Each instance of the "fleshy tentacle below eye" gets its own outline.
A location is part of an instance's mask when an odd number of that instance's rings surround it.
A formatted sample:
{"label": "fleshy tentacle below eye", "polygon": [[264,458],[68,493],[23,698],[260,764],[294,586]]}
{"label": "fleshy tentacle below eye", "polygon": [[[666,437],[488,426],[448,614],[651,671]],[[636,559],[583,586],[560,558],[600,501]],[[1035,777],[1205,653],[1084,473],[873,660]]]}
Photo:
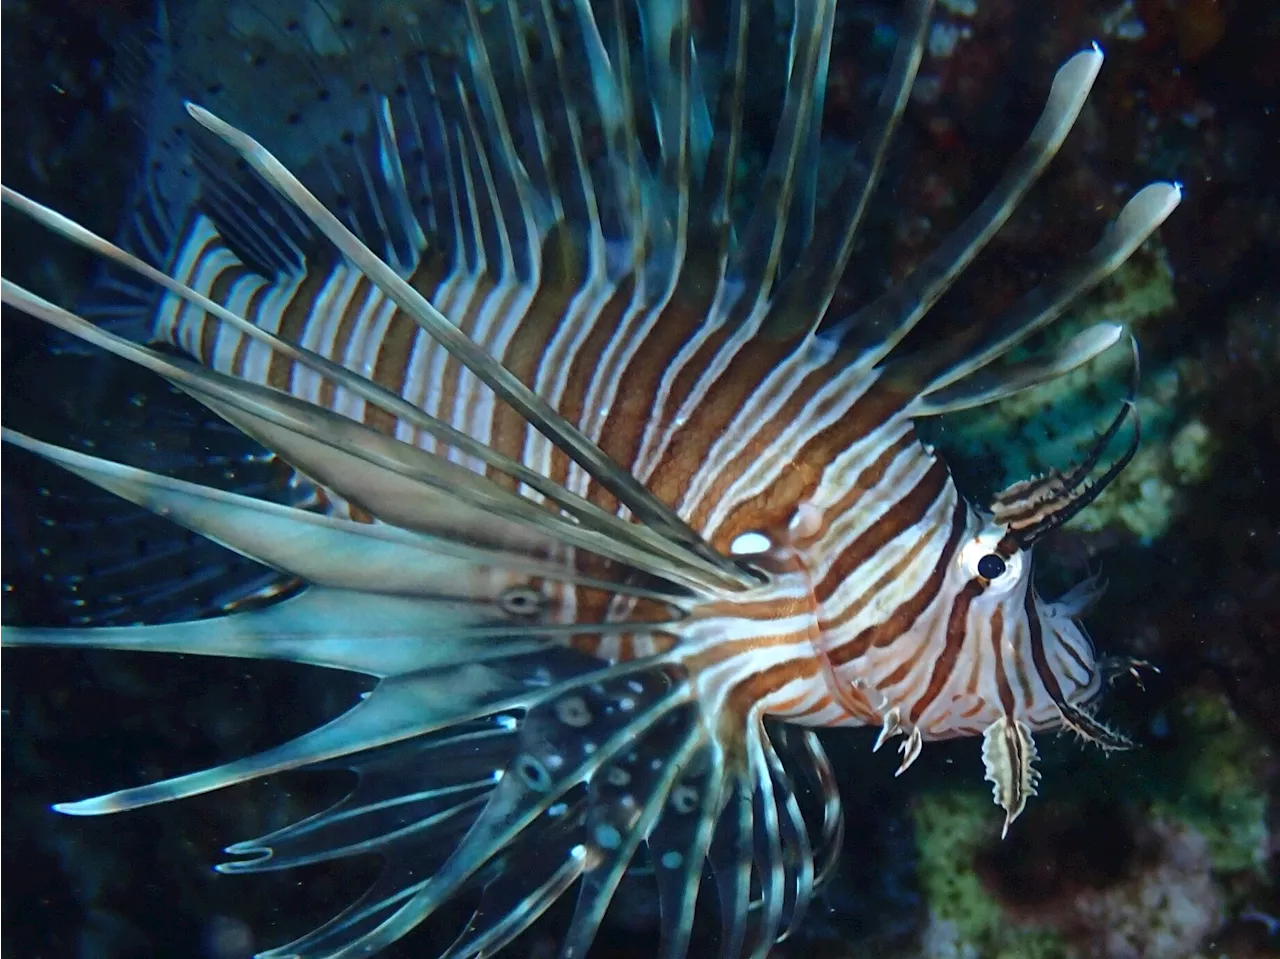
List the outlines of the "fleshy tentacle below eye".
{"label": "fleshy tentacle below eye", "polygon": [[1001,835],[1004,839],[1012,822],[1022,813],[1029,798],[1036,795],[1040,774],[1033,766],[1038,755],[1030,730],[1024,722],[1004,716],[987,728],[983,737],[982,756],[986,773],[986,779],[993,783],[993,799],[1006,813]]}

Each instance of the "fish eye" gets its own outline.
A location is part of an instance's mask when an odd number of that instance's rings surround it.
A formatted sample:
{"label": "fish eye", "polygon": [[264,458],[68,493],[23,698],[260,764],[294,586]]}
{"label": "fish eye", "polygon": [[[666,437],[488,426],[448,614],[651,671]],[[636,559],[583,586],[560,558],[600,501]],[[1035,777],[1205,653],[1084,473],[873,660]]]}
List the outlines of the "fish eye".
{"label": "fish eye", "polygon": [[1021,551],[1005,552],[1001,547],[1001,542],[1005,535],[1004,527],[990,526],[977,534],[960,549],[958,559],[961,576],[967,581],[980,580],[991,595],[998,596],[1018,587],[1026,569],[1026,557]]}
{"label": "fish eye", "polygon": [[995,580],[1006,572],[1007,567],[1003,558],[996,553],[988,553],[980,558],[976,567],[977,574],[988,580]]}
{"label": "fish eye", "polygon": [[530,587],[525,586],[511,587],[502,593],[499,599],[499,603],[502,609],[510,615],[521,617],[531,616],[541,611],[544,600],[542,593]]}

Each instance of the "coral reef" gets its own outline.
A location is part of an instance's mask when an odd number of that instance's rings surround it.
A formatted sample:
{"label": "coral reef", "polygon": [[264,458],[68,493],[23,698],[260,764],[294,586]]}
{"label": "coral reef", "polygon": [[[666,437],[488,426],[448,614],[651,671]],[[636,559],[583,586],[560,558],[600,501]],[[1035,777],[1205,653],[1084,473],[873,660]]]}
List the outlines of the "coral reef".
{"label": "coral reef", "polygon": [[[1209,844],[1192,826],[1156,818],[1141,822],[1128,833],[1111,837],[1124,852],[1112,860],[1116,875],[1088,871],[1095,861],[1073,875],[1058,867],[1060,886],[1052,891],[1037,886],[1037,878],[1023,863],[1013,872],[993,881],[1007,884],[1000,892],[1014,915],[1049,923],[1061,932],[1067,955],[1121,959],[1198,959],[1209,956],[1202,949],[1210,935],[1218,930],[1224,919],[1223,894],[1212,874]],[[1079,860],[1078,844],[1085,838],[1075,824],[1064,832],[1036,837],[1048,845],[1055,862]],[[1040,895],[1028,903],[1028,887]],[[1036,862],[1034,850],[1028,858]]]}
{"label": "coral reef", "polygon": [[1085,812],[1060,804],[1038,818],[1011,847],[998,844],[987,829],[973,829],[979,797],[972,797],[972,810],[952,796],[948,806],[930,801],[918,820],[924,847],[934,851],[924,858],[940,878],[926,885],[930,892],[930,920],[922,935],[921,955],[933,959],[965,956],[1052,959],[1095,957],[1118,959],[1198,959],[1211,934],[1221,929],[1226,914],[1224,890],[1214,874],[1210,843],[1194,826],[1157,817],[1117,825],[1114,812]]}
{"label": "coral reef", "polygon": [[987,956],[997,959],[1061,959],[1065,956],[1065,945],[1053,928],[1033,923],[1011,922],[997,899],[989,891],[974,867],[980,850],[998,839],[998,825],[990,815],[990,799],[985,793],[954,791],[920,796],[912,808],[920,857],[920,879],[929,912],[921,943],[921,959],[961,959]]}
{"label": "coral reef", "polygon": [[1153,815],[1190,824],[1204,836],[1206,851],[1214,869],[1224,873],[1250,871],[1265,877],[1272,842],[1268,818],[1268,800],[1265,784],[1275,759],[1271,751],[1259,738],[1255,730],[1241,719],[1222,696],[1205,693],[1185,697],[1168,708],[1177,713],[1176,723],[1187,744],[1179,752],[1178,787],[1161,791],[1152,799]]}
{"label": "coral reef", "polygon": [[1085,957],[1101,959],[1198,959],[1227,927],[1227,917],[1245,915],[1258,898],[1275,896],[1270,860],[1273,847],[1269,791],[1274,789],[1277,772],[1272,750],[1220,693],[1183,692],[1152,713],[1144,747],[1115,757],[1047,741],[1041,800],[1031,807],[1008,838],[1001,842],[984,793],[933,784],[912,803],[921,887],[929,916],[920,936],[923,957]]}

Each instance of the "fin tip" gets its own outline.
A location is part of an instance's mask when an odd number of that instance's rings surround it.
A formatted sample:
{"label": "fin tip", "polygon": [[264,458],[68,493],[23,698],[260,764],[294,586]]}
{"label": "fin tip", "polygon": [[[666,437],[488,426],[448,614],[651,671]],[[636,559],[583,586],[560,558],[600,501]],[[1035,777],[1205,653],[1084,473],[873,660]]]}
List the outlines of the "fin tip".
{"label": "fin tip", "polygon": [[112,811],[103,807],[100,799],[85,799],[87,800],[53,803],[50,808],[54,811],[64,815],[83,817],[100,815]]}

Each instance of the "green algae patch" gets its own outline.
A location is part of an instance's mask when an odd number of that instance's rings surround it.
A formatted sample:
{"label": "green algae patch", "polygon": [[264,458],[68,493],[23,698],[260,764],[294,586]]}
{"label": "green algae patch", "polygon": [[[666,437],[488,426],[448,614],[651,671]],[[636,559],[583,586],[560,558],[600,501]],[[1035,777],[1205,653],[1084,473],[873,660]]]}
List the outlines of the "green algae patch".
{"label": "green algae patch", "polygon": [[[1080,513],[1074,522],[1079,529],[1095,531],[1110,527],[1126,527],[1143,542],[1149,543],[1166,531],[1181,507],[1184,488],[1199,482],[1208,476],[1218,442],[1201,421],[1192,419],[1161,442],[1147,442],[1129,465],[1098,500]],[[1155,407],[1163,404],[1163,392],[1171,403],[1181,376],[1173,369],[1162,371],[1157,380],[1157,393],[1138,404],[1147,423],[1148,405]]]}
{"label": "green algae patch", "polygon": [[1190,824],[1206,838],[1214,870],[1225,872],[1252,872],[1260,876],[1264,875],[1270,839],[1267,817],[1268,803],[1265,786],[1260,777],[1272,758],[1270,750],[1252,727],[1235,712],[1222,694],[1201,692],[1188,694],[1170,708],[1170,722],[1179,741],[1177,781],[1168,793],[1153,800],[1155,812]]}
{"label": "green algae patch", "polygon": [[1089,798],[1123,805],[1140,819],[1183,823],[1205,838],[1212,869],[1219,874],[1247,873],[1264,878],[1270,834],[1266,777],[1274,756],[1260,734],[1232,708],[1220,692],[1193,689],[1180,694],[1149,719],[1153,726],[1163,726],[1165,731],[1130,750],[1109,756],[1086,752],[1068,777],[1060,777],[1055,796],[1077,802]]}
{"label": "green algae patch", "polygon": [[1055,931],[1044,927],[1015,923],[985,887],[973,868],[979,848],[995,836],[1000,819],[986,792],[956,791],[921,795],[912,806],[918,856],[918,879],[929,908],[929,925],[924,937],[922,955],[931,959],[949,957],[980,956],[995,959],[1064,959],[1072,955]]}

